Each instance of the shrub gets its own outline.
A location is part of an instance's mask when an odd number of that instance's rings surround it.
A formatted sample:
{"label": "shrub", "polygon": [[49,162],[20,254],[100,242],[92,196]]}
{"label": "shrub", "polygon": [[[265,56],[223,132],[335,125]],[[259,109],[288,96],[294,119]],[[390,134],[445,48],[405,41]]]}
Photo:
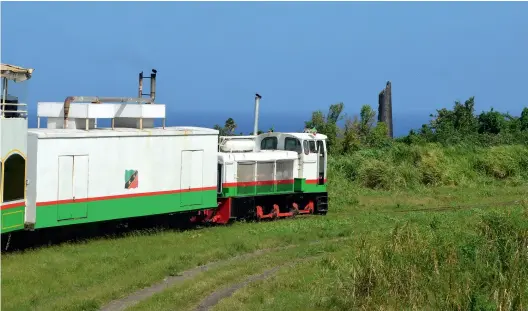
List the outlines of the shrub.
{"label": "shrub", "polygon": [[329,160],[329,167],[332,178],[343,179],[357,186],[373,189],[391,190],[411,187],[411,188],[423,186],[432,187],[444,185],[476,185],[483,182],[506,179],[517,184],[528,180],[528,147],[513,145],[509,146],[479,147],[472,145],[464,145],[444,147],[438,144],[410,145],[396,143],[391,146],[383,148],[372,148],[359,150],[349,155],[332,155]]}

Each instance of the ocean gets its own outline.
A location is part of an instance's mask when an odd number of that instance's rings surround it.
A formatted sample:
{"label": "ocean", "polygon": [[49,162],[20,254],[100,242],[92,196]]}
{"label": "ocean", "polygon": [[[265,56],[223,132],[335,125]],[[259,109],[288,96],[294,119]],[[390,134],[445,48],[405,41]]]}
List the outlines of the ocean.
{"label": "ocean", "polygon": [[[216,124],[223,126],[226,120],[230,117],[234,119],[237,125],[236,134],[242,133],[246,135],[253,131],[254,116],[252,112],[215,112],[207,111],[197,112],[183,111],[181,112],[168,112],[166,122],[166,126],[194,126],[211,128]],[[311,113],[300,114],[295,112],[284,112],[280,113],[261,113],[259,119],[259,130],[266,131],[272,127],[278,132],[296,132],[304,130],[304,122],[310,119]],[[429,120],[429,115],[393,115],[394,136],[408,135],[410,129],[415,129],[420,128],[423,123],[427,123]],[[30,113],[28,120],[30,129],[37,127],[37,122],[35,113]],[[110,127],[110,120],[98,120],[98,127]],[[45,127],[46,123],[41,119],[41,127]],[[156,125],[162,125],[160,120]]]}

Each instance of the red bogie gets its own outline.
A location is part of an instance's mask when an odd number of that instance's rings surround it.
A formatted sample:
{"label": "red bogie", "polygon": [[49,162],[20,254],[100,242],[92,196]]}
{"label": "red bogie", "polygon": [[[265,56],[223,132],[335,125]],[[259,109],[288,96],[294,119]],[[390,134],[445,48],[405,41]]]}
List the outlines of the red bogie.
{"label": "red bogie", "polygon": [[[310,214],[315,214],[316,208],[315,201],[311,199],[303,202],[304,207],[301,210],[298,203],[289,201],[290,208],[286,211],[281,211],[281,206],[273,201],[265,203],[260,203],[253,205],[255,209],[251,212],[251,208],[244,208],[250,218],[255,218],[258,220],[293,217],[297,215]],[[235,215],[237,210],[240,214],[240,204],[233,210],[233,204],[237,204],[233,198],[221,198],[218,202],[218,207],[199,211],[196,216],[192,217],[191,221],[195,223],[203,223],[226,224],[233,219],[237,219],[243,215]],[[282,201],[283,207],[288,206]],[[251,206],[251,203],[247,202],[245,203]],[[266,210],[270,212],[265,213]]]}
{"label": "red bogie", "polygon": [[257,219],[270,219],[287,217],[291,217],[297,214],[313,214],[314,210],[314,205],[313,201],[309,201],[309,202],[304,209],[299,209],[298,203],[292,203],[292,210],[288,212],[280,212],[279,205],[273,203],[273,208],[271,212],[267,214],[264,214],[262,206],[257,206],[256,209]]}

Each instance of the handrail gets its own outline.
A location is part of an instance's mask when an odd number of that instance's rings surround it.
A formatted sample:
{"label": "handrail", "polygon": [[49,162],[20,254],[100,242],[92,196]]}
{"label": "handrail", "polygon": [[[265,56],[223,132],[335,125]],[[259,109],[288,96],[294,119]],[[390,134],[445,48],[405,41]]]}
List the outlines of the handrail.
{"label": "handrail", "polygon": [[153,98],[140,98],[118,97],[109,97],[87,96],[68,96],[64,101],[63,107],[64,111],[64,127],[67,128],[69,116],[69,110],[71,102],[86,102],[90,103],[99,104],[103,102],[124,103],[129,102],[146,103],[151,104],[154,102]]}
{"label": "handrail", "polygon": [[[23,103],[14,103],[0,102],[0,117],[3,118],[26,118],[28,113],[27,106],[27,104]],[[23,107],[26,109],[19,109],[19,107]],[[12,109],[8,108],[12,107]]]}

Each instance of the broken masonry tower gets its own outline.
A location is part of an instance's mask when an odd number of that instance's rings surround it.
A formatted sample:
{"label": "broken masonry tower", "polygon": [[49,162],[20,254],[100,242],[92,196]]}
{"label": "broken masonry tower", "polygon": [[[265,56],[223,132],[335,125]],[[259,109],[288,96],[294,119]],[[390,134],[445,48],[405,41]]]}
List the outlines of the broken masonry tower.
{"label": "broken masonry tower", "polygon": [[383,122],[387,125],[388,131],[388,137],[393,138],[393,127],[392,106],[391,83],[392,82],[388,81],[385,88],[379,93],[378,118],[378,122]]}

